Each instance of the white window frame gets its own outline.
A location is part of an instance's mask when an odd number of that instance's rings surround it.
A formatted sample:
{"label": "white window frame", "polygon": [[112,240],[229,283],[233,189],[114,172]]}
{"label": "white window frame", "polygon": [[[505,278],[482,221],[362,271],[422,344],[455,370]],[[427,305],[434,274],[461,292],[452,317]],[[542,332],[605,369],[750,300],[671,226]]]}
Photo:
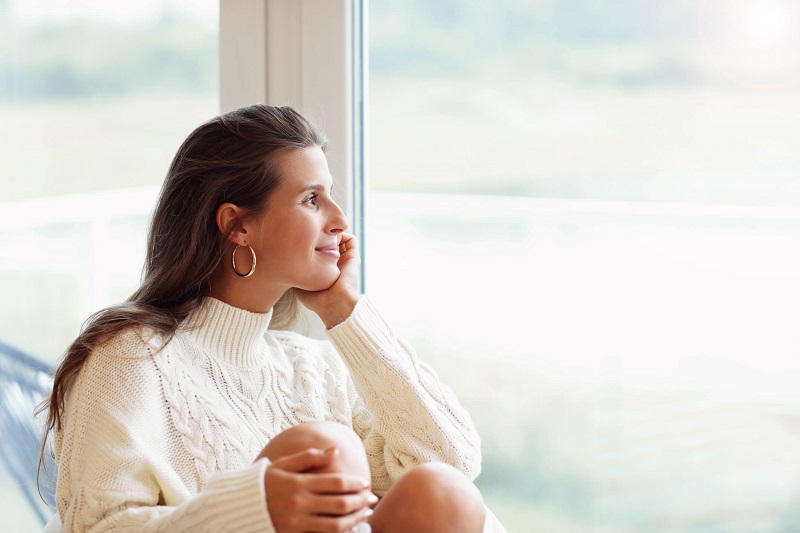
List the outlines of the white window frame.
{"label": "white window frame", "polygon": [[333,195],[348,217],[351,229],[359,238],[363,257],[364,233],[363,193],[364,187],[364,65],[361,40],[364,2],[360,0],[220,0],[220,107],[222,112],[253,103],[266,103],[272,105],[291,105],[323,129],[328,137],[327,158],[335,184]]}

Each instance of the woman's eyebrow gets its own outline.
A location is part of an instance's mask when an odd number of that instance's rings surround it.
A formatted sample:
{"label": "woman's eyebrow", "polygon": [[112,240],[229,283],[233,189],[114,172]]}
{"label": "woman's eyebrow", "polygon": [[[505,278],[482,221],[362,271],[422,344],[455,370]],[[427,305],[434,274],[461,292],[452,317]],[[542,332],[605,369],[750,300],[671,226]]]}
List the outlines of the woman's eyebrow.
{"label": "woman's eyebrow", "polygon": [[[306,186],[299,192],[306,192],[312,190],[325,190],[325,186],[321,184],[311,184]],[[333,185],[331,185],[331,190],[333,189]]]}

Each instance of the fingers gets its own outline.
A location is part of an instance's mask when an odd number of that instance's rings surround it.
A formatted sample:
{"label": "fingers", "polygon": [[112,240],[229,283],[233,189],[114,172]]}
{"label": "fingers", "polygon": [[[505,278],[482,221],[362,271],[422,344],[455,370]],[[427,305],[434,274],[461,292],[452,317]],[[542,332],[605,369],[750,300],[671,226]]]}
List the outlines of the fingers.
{"label": "fingers", "polygon": [[[333,474],[291,473],[276,469],[273,473],[275,481],[278,485],[267,485],[267,504],[273,523],[278,531],[329,532],[348,532],[361,522],[365,521],[374,513],[370,507],[376,503],[377,497],[364,487],[365,481],[357,477]],[[344,493],[319,493],[320,489],[348,491]]]}
{"label": "fingers", "polygon": [[310,448],[300,452],[280,458],[273,462],[271,466],[290,472],[298,473],[305,472],[312,469],[325,467],[335,458],[338,451],[336,448],[330,448],[326,450],[322,450],[314,448]]}
{"label": "fingers", "polygon": [[310,497],[307,501],[308,509],[302,509],[312,511],[316,514],[336,516],[344,516],[369,507],[377,503],[377,497],[368,491],[363,491],[355,494],[335,495],[317,495]]}
{"label": "fingers", "polygon": [[344,254],[345,252],[350,251],[355,249],[357,245],[357,240],[353,234],[343,232],[338,235],[340,235],[339,246],[339,250],[340,254]]}
{"label": "fingers", "polygon": [[[370,481],[359,476],[339,473],[328,473],[326,474],[305,474],[297,478],[305,490],[318,494],[338,494],[357,493],[369,489]],[[270,467],[296,474],[302,474],[311,470],[327,466],[339,453],[337,448],[333,447],[325,450],[310,448],[297,453],[282,457],[271,463]]]}
{"label": "fingers", "polygon": [[318,494],[338,494],[357,493],[366,490],[369,486],[369,481],[359,476],[335,473],[328,474],[316,474],[303,476],[303,485],[309,491]]}
{"label": "fingers", "polygon": [[308,531],[321,532],[341,533],[350,531],[361,522],[365,522],[373,513],[372,509],[367,508],[344,516],[334,517],[317,516],[313,517],[308,520]]}

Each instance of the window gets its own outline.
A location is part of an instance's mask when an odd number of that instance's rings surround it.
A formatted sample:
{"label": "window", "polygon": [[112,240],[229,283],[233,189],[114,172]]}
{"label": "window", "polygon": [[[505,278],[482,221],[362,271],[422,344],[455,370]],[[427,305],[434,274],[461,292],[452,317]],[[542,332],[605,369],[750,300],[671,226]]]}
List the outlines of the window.
{"label": "window", "polygon": [[[663,530],[797,530],[798,440],[792,424],[799,414],[796,323],[800,317],[800,205],[798,11],[789,0],[697,0],[659,4],[638,0],[602,4],[588,0],[368,3],[367,147],[351,147],[359,107],[352,97],[348,39],[363,37],[348,10],[362,2],[288,2],[225,2],[219,7],[234,21],[221,46],[239,45],[254,35],[262,39],[234,61],[222,54],[222,108],[258,101],[295,105],[320,123],[332,139],[329,154],[339,197],[357,224],[360,193],[366,200],[366,288],[393,324],[441,374],[467,406],[484,438],[484,472],[477,483],[509,531]],[[88,313],[130,294],[139,279],[147,214],[173,152],[189,130],[216,111],[216,3],[149,3],[141,10],[95,2],[32,2],[0,1],[0,61],[0,163],[4,187],[0,194],[2,338],[49,360],[59,355]],[[38,530],[7,477],[0,477],[0,512],[11,530]],[[354,191],[347,182],[363,155],[368,165],[368,189]],[[125,52],[107,58],[109,42]],[[134,69],[149,63],[156,75]]]}
{"label": "window", "polygon": [[[84,0],[69,2],[0,0],[0,173],[3,185],[0,195],[0,339],[53,364],[77,334],[82,322],[93,312],[128,297],[138,284],[144,256],[147,219],[174,152],[190,130],[218,112],[218,2],[165,0],[124,4]],[[0,467],[0,514],[5,531],[37,531],[42,528],[8,475]]]}
{"label": "window", "polygon": [[791,421],[798,417],[800,286],[800,81],[800,7],[787,0],[654,2],[637,0],[609,3],[584,1],[404,2],[369,2],[368,161],[366,276],[369,293],[470,409],[484,440],[484,471],[478,482],[488,502],[510,531],[631,531],[790,530],[800,527],[797,505],[800,441]]}

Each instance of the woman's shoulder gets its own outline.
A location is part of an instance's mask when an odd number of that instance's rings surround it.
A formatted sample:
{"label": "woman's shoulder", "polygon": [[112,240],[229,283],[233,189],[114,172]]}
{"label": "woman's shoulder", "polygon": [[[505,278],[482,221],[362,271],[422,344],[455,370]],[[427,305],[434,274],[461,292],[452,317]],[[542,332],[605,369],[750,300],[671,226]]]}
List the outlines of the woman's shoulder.
{"label": "woman's shoulder", "polygon": [[162,336],[138,326],[131,326],[104,339],[90,352],[70,388],[79,391],[91,391],[90,397],[102,398],[115,405],[121,402],[127,402],[132,398],[140,398],[143,392],[156,393],[159,386],[159,374],[152,355],[156,353]]}
{"label": "woman's shoulder", "polygon": [[122,330],[112,334],[100,341],[92,352],[91,356],[103,358],[120,359],[148,359],[166,345],[167,339],[165,334],[148,327],[139,325],[132,325]]}

